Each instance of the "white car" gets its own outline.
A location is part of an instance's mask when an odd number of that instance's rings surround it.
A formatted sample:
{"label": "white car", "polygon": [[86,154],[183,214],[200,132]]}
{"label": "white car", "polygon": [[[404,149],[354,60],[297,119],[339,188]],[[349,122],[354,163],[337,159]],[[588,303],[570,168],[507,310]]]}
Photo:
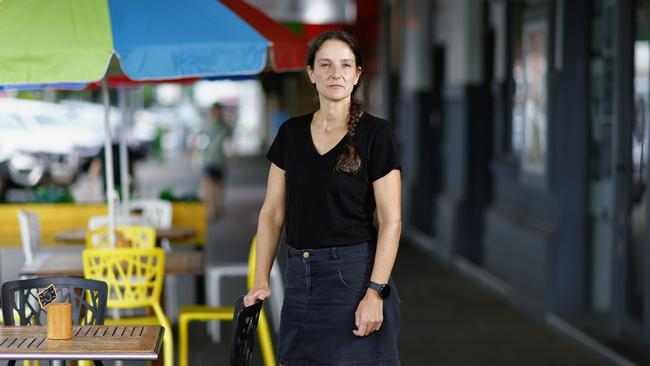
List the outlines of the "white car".
{"label": "white car", "polygon": [[4,99],[0,99],[0,145],[5,154],[11,157],[7,160],[7,167],[10,185],[25,187],[31,187],[37,185],[46,177],[50,178],[53,182],[61,184],[68,184],[72,182],[79,169],[79,156],[73,143],[60,134],[46,128],[41,128],[28,118],[23,115],[2,108]]}
{"label": "white car", "polygon": [[[156,131],[156,115],[148,110],[135,110],[132,115],[132,122],[126,136],[128,148],[138,150],[147,149],[155,137]],[[72,100],[65,100],[60,103],[66,107],[70,115],[75,116],[75,120],[78,121],[80,126],[85,126],[99,133],[99,139],[104,139],[104,106],[100,104],[82,101]],[[113,142],[119,141],[120,124],[122,117],[121,111],[117,108],[111,106],[109,114],[109,119]]]}
{"label": "white car", "polygon": [[0,111],[5,111],[15,113],[20,115],[31,130],[36,130],[45,131],[53,137],[73,145],[82,159],[90,159],[96,156],[103,145],[103,124],[101,121],[89,120],[84,116],[80,116],[68,108],[62,105],[48,102],[5,98],[0,100]]}
{"label": "white car", "polygon": [[4,200],[6,191],[8,189],[10,181],[8,167],[10,158],[13,151],[12,149],[4,145],[0,144],[0,201]]}

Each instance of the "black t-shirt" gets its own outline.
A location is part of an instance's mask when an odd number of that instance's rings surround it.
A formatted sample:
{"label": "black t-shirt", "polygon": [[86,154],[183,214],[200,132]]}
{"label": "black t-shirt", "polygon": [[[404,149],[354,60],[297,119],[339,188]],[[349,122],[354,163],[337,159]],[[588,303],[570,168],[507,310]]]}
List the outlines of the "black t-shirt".
{"label": "black t-shirt", "polygon": [[361,158],[361,167],[357,175],[334,171],[336,163],[348,139],[348,134],[333,148],[322,156],[318,153],[313,143],[310,127],[313,114],[292,118],[283,123],[266,157],[277,166],[285,171],[286,183],[286,231],[287,243],[293,247],[301,249],[351,245],[377,240],[377,231],[373,224],[374,213],[376,206],[372,183],[395,169],[400,169],[397,144],[389,122],[364,112],[361,117],[353,141]]}

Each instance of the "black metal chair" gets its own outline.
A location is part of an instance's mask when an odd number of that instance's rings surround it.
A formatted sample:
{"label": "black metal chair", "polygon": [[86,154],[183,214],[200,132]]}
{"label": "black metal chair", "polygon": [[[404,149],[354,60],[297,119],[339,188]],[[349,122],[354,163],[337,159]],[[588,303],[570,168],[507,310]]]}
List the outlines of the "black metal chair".
{"label": "black metal chair", "polygon": [[[47,309],[42,309],[38,301],[37,294],[50,285],[53,285],[57,293],[57,303],[72,303],[72,320],[74,325],[103,325],[107,302],[108,288],[106,283],[88,279],[68,277],[45,277],[39,278],[9,281],[2,284],[1,293],[2,312],[5,325],[47,325]],[[14,366],[16,361],[12,359],[7,366]],[[102,365],[102,361],[94,360],[95,365]],[[16,316],[19,320],[19,324],[16,324]]]}
{"label": "black metal chair", "polygon": [[243,295],[237,301],[235,306],[232,331],[231,354],[231,366],[249,366],[251,361],[254,347],[255,334],[261,310],[264,302],[260,301],[248,307],[243,306]]}

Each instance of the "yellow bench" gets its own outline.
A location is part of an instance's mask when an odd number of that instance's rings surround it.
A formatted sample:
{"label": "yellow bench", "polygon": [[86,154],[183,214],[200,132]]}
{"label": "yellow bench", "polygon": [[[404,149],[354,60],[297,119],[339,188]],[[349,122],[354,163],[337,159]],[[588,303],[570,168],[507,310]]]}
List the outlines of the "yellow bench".
{"label": "yellow bench", "polygon": [[[64,229],[82,228],[87,226],[89,216],[107,215],[107,207],[103,204],[0,204],[0,242],[0,246],[20,247],[21,243],[19,226],[17,218],[18,209],[34,212],[39,216],[41,224],[41,245],[46,246],[62,246],[66,244],[56,243],[55,236]],[[192,228],[196,230],[197,234],[190,244],[195,245],[204,245],[207,232],[204,207],[200,202],[173,202],[173,226]]]}

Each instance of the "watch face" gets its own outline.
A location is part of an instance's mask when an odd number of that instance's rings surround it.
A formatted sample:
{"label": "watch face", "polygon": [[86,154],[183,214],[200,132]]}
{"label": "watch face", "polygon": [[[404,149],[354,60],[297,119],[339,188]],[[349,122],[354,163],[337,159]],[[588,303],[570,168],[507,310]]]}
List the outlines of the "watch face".
{"label": "watch face", "polygon": [[389,285],[387,284],[383,286],[380,292],[380,296],[385,299],[386,298],[390,295],[391,291],[391,289]]}

